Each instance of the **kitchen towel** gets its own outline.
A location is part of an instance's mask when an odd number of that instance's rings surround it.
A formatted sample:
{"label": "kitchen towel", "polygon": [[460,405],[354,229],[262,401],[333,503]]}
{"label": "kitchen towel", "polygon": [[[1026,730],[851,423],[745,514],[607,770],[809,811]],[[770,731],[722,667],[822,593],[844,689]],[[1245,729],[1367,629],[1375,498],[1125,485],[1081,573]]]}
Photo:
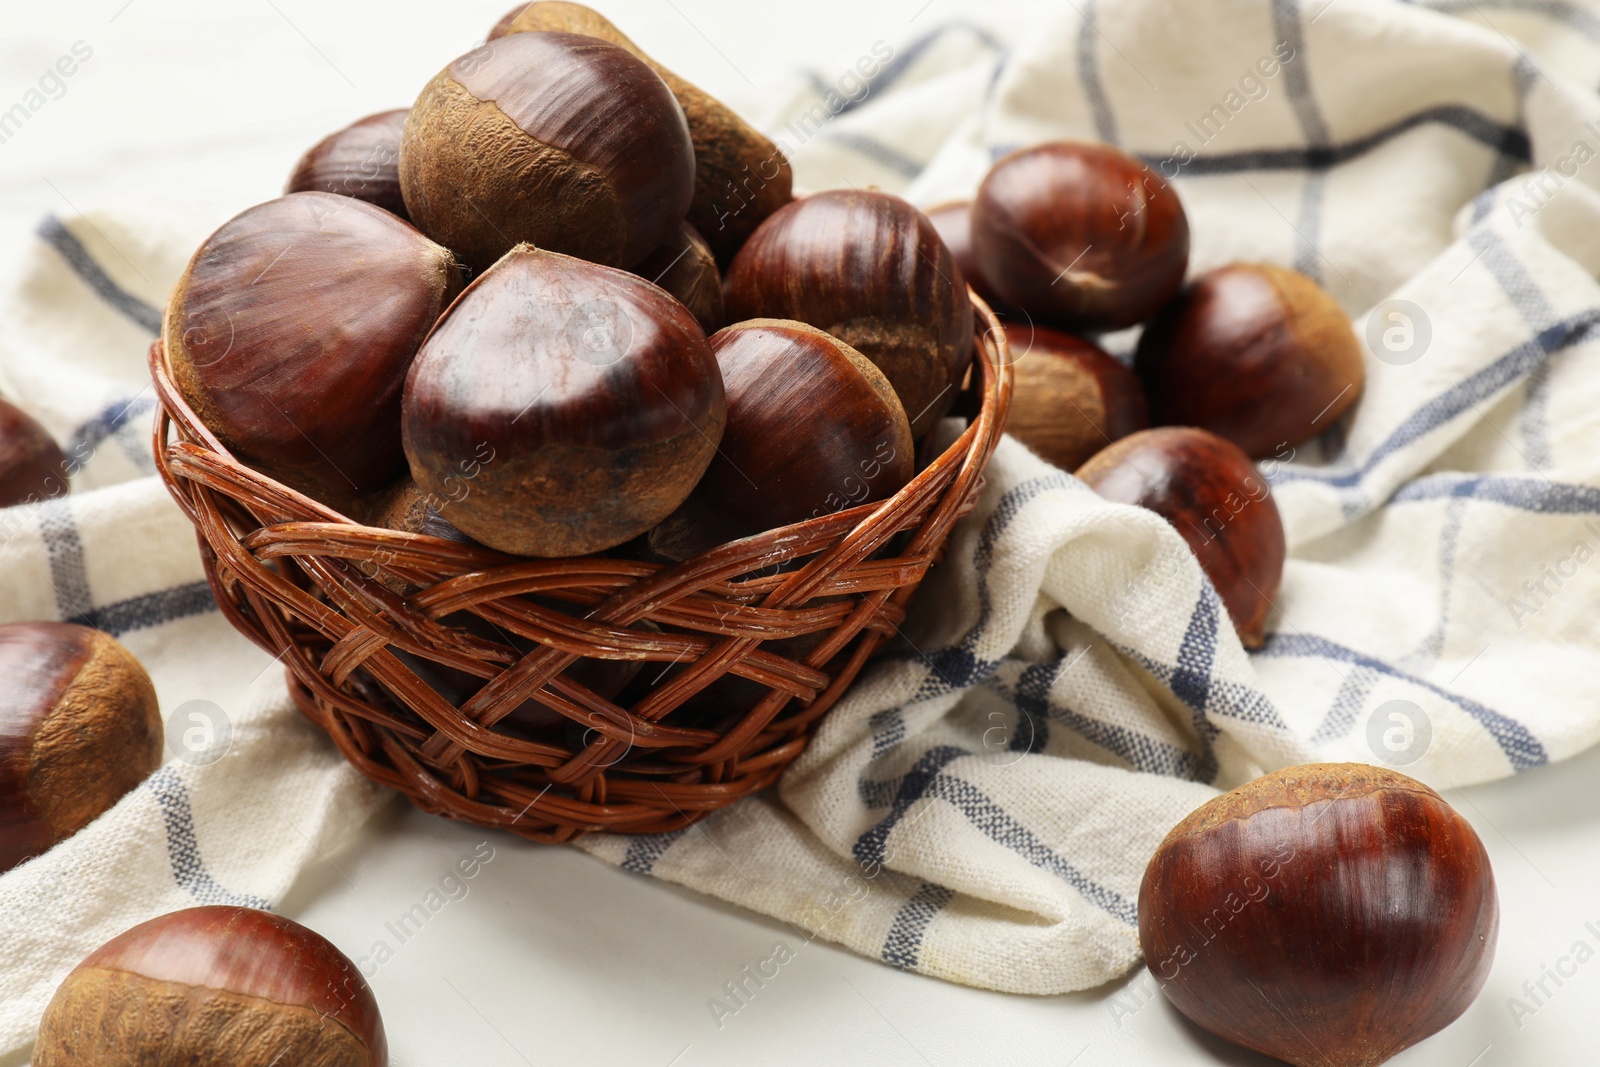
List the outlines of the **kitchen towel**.
{"label": "kitchen towel", "polygon": [[[680,883],[782,919],[791,951],[818,937],[902,968],[991,989],[1040,994],[1092,988],[1138,961],[1134,900],[1146,860],[1167,829],[1196,804],[1267,769],[1321,758],[1387,762],[1444,790],[1520,772],[1581,751],[1600,735],[1591,562],[1600,551],[1600,382],[1587,369],[1600,316],[1600,9],[1575,4],[1082,0],[1026,30],[953,23],[891,43],[862,42],[862,65],[809,73],[758,119],[793,157],[799,186],[877,185],[927,205],[971,194],[992,160],[1017,147],[1059,137],[1104,139],[1139,155],[1174,181],[1192,220],[1194,272],[1241,258],[1288,264],[1317,277],[1348,310],[1367,349],[1367,390],[1336,430],[1262,464],[1286,523],[1291,556],[1263,650],[1247,655],[1181,539],[1153,514],[1110,504],[1008,439],[994,457],[979,508],[959,525],[889,656],[866,672],[778,787],[673,835],[587,838],[580,846],[606,862]],[[205,901],[269,905],[382,801],[286,703],[281,669],[228,628],[208,598],[192,532],[153,474],[148,442],[153,400],[142,369],[161,303],[193,247],[221,219],[92,212],[42,223],[15,290],[0,295],[0,391],[42,415],[80,468],[70,497],[0,512],[0,619],[77,618],[116,632],[153,671],[168,719],[170,759],[159,773],[86,831],[0,880],[0,1066],[17,1062],[59,977],[94,944],[150,915]],[[1104,339],[1124,359],[1135,333]]]}

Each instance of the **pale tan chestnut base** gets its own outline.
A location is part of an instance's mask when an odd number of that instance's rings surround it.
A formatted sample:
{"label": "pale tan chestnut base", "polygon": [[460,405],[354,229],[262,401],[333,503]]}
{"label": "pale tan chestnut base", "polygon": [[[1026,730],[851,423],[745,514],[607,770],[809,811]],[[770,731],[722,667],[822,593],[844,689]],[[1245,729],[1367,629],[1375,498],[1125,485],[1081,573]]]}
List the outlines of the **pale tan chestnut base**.
{"label": "pale tan chestnut base", "polygon": [[110,635],[95,631],[87,639],[88,655],[80,670],[36,729],[29,755],[29,794],[49,823],[55,841],[68,838],[105,812],[160,766],[164,734],[154,685],[140,664]]}
{"label": "pale tan chestnut base", "polygon": [[307,1007],[291,1007],[263,999],[151,979],[121,971],[90,969],[70,974],[45,1011],[32,1060],[34,1067],[372,1067],[371,1054],[359,1039],[341,1024]]}

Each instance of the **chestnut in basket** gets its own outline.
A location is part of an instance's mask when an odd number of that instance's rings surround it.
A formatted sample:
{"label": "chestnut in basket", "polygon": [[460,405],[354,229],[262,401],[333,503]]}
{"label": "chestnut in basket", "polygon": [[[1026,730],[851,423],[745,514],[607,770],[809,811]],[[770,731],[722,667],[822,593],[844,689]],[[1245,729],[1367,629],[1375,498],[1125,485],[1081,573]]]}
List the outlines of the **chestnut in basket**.
{"label": "chestnut in basket", "polygon": [[688,308],[708,336],[726,324],[721,276],[711,249],[702,236],[688,223],[682,223],[677,230],[632,268],[632,272],[663,288]]}
{"label": "chestnut in basket", "polygon": [[687,219],[706,240],[721,264],[726,265],[754,230],[793,197],[790,165],[780,149],[725,105],[651,59],[617,27],[593,9],[577,3],[543,0],[511,9],[490,32],[490,41],[508,34],[535,31],[561,31],[592,36],[624,48],[649,66],[661,77],[681,107],[687,122],[694,151],[694,192]]}
{"label": "chestnut in basket", "polygon": [[1139,936],[1147,965],[1169,1000],[1188,1018],[1213,1034],[1298,1067],[1375,1067],[1447,1026],[1466,1010],[1488,979],[1498,930],[1498,903],[1489,857],[1471,825],[1430,788],[1395,771],[1361,764],[1313,764],[1273,772],[1206,803],[1181,822],[1159,846],[1144,875],[1138,902]]}
{"label": "chestnut in basket", "polygon": [[1134,325],[1151,317],[1179,291],[1187,268],[1190,232],[1183,206],[1170,186],[1141,161],[1106,144],[1056,142],[1016,151],[997,162],[981,184],[972,211],[972,243],[984,277],[1005,302],[1027,310],[1033,316],[1074,330],[1109,331]]}
{"label": "chestnut in basket", "polygon": [[401,387],[419,345],[461,283],[452,256],[397,217],[358,199],[319,192],[295,193],[249,209],[224,224],[201,245],[175,289],[164,315],[163,339],[177,386],[197,415],[239,459],[284,484],[337,508],[390,483],[404,471],[399,422]]}
{"label": "chestnut in basket", "polygon": [[829,334],[799,322],[757,319],[729,326],[711,338],[727,393],[727,426],[717,453],[689,498],[650,534],[650,548],[669,559],[684,559],[731,540],[888,497],[905,485],[914,472],[914,447],[906,415],[886,376],[861,354]]}
{"label": "chestnut in basket", "polygon": [[29,414],[0,397],[0,508],[50,499],[68,492],[68,461],[61,449],[46,429]]}
{"label": "chestnut in basket", "polygon": [[619,545],[653,527],[683,501],[707,467],[722,435],[726,411],[722,379],[704,333],[686,308],[654,285],[624,272],[522,244],[477,279],[441,319],[416,358],[405,386],[403,432],[412,474],[422,491],[449,500],[448,521],[475,540],[504,552],[539,556],[577,556]]}
{"label": "chestnut in basket", "polygon": [[1186,541],[1225,606],[1243,644],[1250,649],[1263,645],[1265,621],[1280,583],[1287,553],[1282,523],[1268,485],[1245,454],[1227,440],[1201,429],[1165,427],[1141,431],[1104,448],[1075,473],[1106,499],[1145,507],[1164,517]]}
{"label": "chestnut in basket", "polygon": [[387,1067],[387,1040],[376,999],[355,963],[319,934],[286,918],[250,908],[213,905],[170,913],[137,925],[92,951],[62,982],[44,1012],[32,1058],[35,1067],[123,1067],[127,1065],[227,1064],[231,1067],[270,1067],[291,1064],[324,1067]]}
{"label": "chestnut in basket", "polygon": [[407,217],[399,182],[399,148],[408,109],[396,109],[368,116],[330,135],[307,151],[297,163],[288,181],[285,192],[319,191],[358,198],[402,217]]}
{"label": "chestnut in basket", "polygon": [[658,75],[626,49],[596,38],[567,33],[527,33],[501,37],[451,62],[425,87],[408,116],[400,153],[400,179],[407,210],[422,231],[456,252],[475,269],[485,269],[519,242],[613,266],[632,267],[682,223],[694,193],[696,160],[682,110]]}
{"label": "chestnut in basket", "polygon": [[1231,440],[1252,457],[1262,458],[1316,436],[1339,419],[1359,398],[1364,382],[1363,352],[1346,313],[1319,284],[1299,272],[1267,264],[1238,263],[1204,273],[1150,323],[1141,336],[1135,366],[1145,385],[1157,423],[1200,426]]}
{"label": "chestnut in basket", "polygon": [[154,687],[139,662],[110,635],[83,626],[52,622],[22,622],[0,625],[0,825],[0,872],[6,871],[77,832],[106,811],[160,766],[164,734]]}
{"label": "chestnut in basket", "polygon": [[775,213],[753,234],[731,264],[724,282],[728,317],[736,322],[759,317],[798,320],[829,332],[875,363],[891,382],[911,423],[913,436],[921,438],[953,403],[974,352],[973,312],[962,273],[929,218],[901,198],[874,190],[831,190],[803,197]]}
{"label": "chestnut in basket", "polygon": [[1008,325],[1008,343],[1012,352],[1015,387],[1007,432],[1049,462],[1065,470],[1075,470],[1106,445],[1149,426],[1148,411],[1140,382],[1131,370],[1089,341],[1046,328],[1012,323]]}

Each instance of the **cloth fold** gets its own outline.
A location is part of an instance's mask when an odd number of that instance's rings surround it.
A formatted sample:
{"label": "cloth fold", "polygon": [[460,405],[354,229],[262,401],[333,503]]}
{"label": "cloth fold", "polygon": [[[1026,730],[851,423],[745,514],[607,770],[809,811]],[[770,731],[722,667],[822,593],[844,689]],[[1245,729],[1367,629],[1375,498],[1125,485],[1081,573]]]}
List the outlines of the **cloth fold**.
{"label": "cloth fold", "polygon": [[[972,194],[993,159],[1016,147],[1059,137],[1109,139],[1173,178],[1192,219],[1194,272],[1240,258],[1288,264],[1316,276],[1351,314],[1368,350],[1366,395],[1339,427],[1263,465],[1286,522],[1291,556],[1263,650],[1247,655],[1179,536],[1151,513],[1110,504],[1007,439],[994,458],[979,507],[959,525],[889,655],[869,667],[777,788],[673,835],[586,838],[580,846],[601,860],[727,899],[789,923],[792,951],[816,936],[901,968],[976,986],[1038,995],[1089,988],[1122,974],[1138,960],[1135,902],[1146,859],[1170,826],[1204,799],[1268,769],[1314,759],[1385,761],[1442,789],[1508,776],[1571,755],[1600,740],[1600,630],[1584,589],[1600,546],[1600,380],[1595,375],[1600,259],[1600,9],[1526,2],[1087,0],[1027,30],[953,23],[877,52],[871,78],[813,71],[758,120],[791,152],[802,188],[875,184],[927,205]],[[0,295],[0,391],[37,413],[83,464],[71,497],[0,512],[0,619],[75,618],[116,632],[153,671],[166,713],[227,722],[232,748],[213,763],[179,744],[157,776],[68,843],[0,878],[0,1064],[18,1062],[54,985],[93,944],[153,914],[208,900],[275,904],[298,873],[351,832],[382,800],[285,701],[281,669],[224,624],[204,585],[192,532],[151,471],[145,353],[166,292],[215,220],[121,212],[44,220],[15,290]],[[1137,332],[1104,339],[1124,359]]]}

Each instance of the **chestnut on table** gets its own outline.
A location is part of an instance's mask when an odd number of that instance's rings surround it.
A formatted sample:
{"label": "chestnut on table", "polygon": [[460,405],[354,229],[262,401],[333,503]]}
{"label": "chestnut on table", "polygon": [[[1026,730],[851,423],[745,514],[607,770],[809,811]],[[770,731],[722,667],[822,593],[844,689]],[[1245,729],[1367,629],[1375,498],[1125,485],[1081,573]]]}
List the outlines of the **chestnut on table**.
{"label": "chestnut on table", "polygon": [[1362,764],[1316,764],[1275,771],[1205,804],[1176,826],[1158,848],[1143,877],[1138,904],[1140,940],[1147,966],[1170,1001],[1191,1020],[1220,1037],[1300,1067],[1374,1067],[1449,1025],[1466,1010],[1488,979],[1498,930],[1498,901],[1488,856],[1471,826],[1429,787],[1395,771]]}
{"label": "chestnut on table", "polygon": [[61,983],[43,1015],[32,1061],[35,1067],[128,1067],[132,1065],[225,1064],[229,1067],[387,1067],[387,1040],[376,999],[357,966],[326,939],[296,922],[267,912],[236,906],[203,906],[170,913],[135,926],[92,951]]}
{"label": "chestnut on table", "polygon": [[1007,432],[1051,464],[1068,471],[1076,469],[1107,445],[1150,426],[1144,391],[1132,371],[1090,341],[1044,327],[1011,323],[1007,336],[1014,360],[1015,394]]}
{"label": "chestnut on table", "polygon": [[1149,319],[1179,291],[1187,268],[1190,230],[1182,205],[1172,188],[1141,161],[1108,145],[1061,141],[1019,150],[997,161],[981,184],[971,211],[971,241],[985,280],[1004,301],[1048,323],[1075,330],[1106,331],[1132,326]]}
{"label": "chestnut on table", "polygon": [[1157,423],[1200,426],[1228,439],[1254,458],[1267,458],[1283,447],[1300,444],[1332,426],[1359,398],[1364,382],[1363,352],[1346,313],[1319,284],[1299,272],[1268,264],[1239,263],[1218,268],[1199,277],[1146,327],[1139,342],[1135,367],[1142,379]]}
{"label": "chestnut on table", "polygon": [[1264,627],[1280,582],[1287,554],[1282,521],[1268,485],[1245,454],[1228,441],[1196,428],[1164,427],[1142,431],[1104,448],[1075,473],[1104,498],[1151,509],[1168,521],[1184,539],[1217,592],[1246,648],[1259,648],[1264,642]]}
{"label": "chestnut on table", "polygon": [[74,834],[108,810],[161,765],[164,734],[155,689],[140,663],[110,635],[80,625],[52,622],[23,622],[0,625],[0,872],[8,870]]}
{"label": "chestnut on table", "polygon": [[24,410],[0,397],[0,508],[50,499],[65,494],[68,489],[68,461],[60,447],[46,429]]}

